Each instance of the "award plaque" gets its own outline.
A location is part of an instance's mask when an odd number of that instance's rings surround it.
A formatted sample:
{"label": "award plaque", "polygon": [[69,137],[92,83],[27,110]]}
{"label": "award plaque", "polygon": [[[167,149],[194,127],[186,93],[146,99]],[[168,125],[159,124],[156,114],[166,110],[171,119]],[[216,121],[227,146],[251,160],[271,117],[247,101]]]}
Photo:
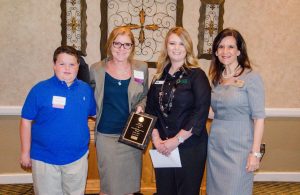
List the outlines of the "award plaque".
{"label": "award plaque", "polygon": [[143,150],[146,148],[149,142],[151,134],[157,119],[157,117],[147,114],[143,113],[138,114],[133,112],[131,112],[124,129],[120,136],[118,141],[137,148]]}

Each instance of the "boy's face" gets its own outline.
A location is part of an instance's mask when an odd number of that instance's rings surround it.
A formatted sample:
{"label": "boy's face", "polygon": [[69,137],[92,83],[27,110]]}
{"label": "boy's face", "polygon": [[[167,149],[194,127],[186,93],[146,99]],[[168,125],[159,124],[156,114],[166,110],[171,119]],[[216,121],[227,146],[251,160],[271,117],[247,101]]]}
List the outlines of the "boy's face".
{"label": "boy's face", "polygon": [[62,53],[57,56],[57,59],[53,66],[54,71],[59,80],[64,81],[65,81],[68,86],[69,86],[72,84],[76,77],[78,72],[79,66],[78,61],[77,63],[76,57],[65,53]]}

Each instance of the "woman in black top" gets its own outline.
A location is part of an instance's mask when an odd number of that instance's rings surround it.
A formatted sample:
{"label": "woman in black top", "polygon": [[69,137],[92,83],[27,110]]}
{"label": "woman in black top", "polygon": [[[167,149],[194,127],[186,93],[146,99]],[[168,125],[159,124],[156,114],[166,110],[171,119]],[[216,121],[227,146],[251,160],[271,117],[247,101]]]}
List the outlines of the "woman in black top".
{"label": "woman in black top", "polygon": [[157,71],[150,88],[147,98],[146,112],[158,117],[157,122],[152,134],[152,141],[157,151],[167,156],[178,147],[182,165],[181,168],[155,168],[157,191],[158,195],[181,195],[185,194],[192,195],[198,195],[205,165],[207,146],[207,138],[206,123],[209,111],[211,90],[208,79],[203,70],[200,69],[198,62],[193,53],[193,47],[191,39],[187,31],[181,27],[175,27],[170,30],[166,36],[164,47],[161,52],[157,65]]}

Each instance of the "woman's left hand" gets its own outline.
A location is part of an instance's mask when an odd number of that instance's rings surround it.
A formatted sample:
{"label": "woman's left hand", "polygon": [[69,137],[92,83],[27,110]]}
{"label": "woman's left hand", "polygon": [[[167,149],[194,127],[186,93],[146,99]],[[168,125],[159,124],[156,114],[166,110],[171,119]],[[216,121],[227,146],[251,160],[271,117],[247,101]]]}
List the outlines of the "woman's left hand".
{"label": "woman's left hand", "polygon": [[247,172],[253,172],[257,170],[258,168],[259,170],[260,158],[255,157],[253,154],[249,154],[248,157],[246,168]]}
{"label": "woman's left hand", "polygon": [[164,141],[164,144],[167,149],[167,153],[170,154],[174,149],[178,147],[179,144],[177,138],[175,137],[168,139]]}
{"label": "woman's left hand", "polygon": [[144,111],[142,107],[141,106],[137,106],[136,111],[135,113],[140,114],[138,113],[143,113]]}

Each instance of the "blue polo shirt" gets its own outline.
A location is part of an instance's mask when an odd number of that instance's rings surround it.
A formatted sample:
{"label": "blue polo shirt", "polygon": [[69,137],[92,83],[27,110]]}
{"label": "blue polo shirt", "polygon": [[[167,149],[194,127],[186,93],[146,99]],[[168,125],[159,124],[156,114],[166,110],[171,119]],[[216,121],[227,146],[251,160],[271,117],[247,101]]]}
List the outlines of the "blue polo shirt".
{"label": "blue polo shirt", "polygon": [[56,76],[54,76],[47,80],[40,82],[31,89],[26,99],[23,107],[21,116],[25,119],[32,120],[31,139],[31,149],[30,154],[32,159],[39,160],[49,164],[62,165],[71,163],[81,158],[88,150],[89,139],[88,116],[94,116],[96,113],[96,106],[92,90],[88,84],[76,79],[72,85],[68,87],[64,81],[60,81]]}

